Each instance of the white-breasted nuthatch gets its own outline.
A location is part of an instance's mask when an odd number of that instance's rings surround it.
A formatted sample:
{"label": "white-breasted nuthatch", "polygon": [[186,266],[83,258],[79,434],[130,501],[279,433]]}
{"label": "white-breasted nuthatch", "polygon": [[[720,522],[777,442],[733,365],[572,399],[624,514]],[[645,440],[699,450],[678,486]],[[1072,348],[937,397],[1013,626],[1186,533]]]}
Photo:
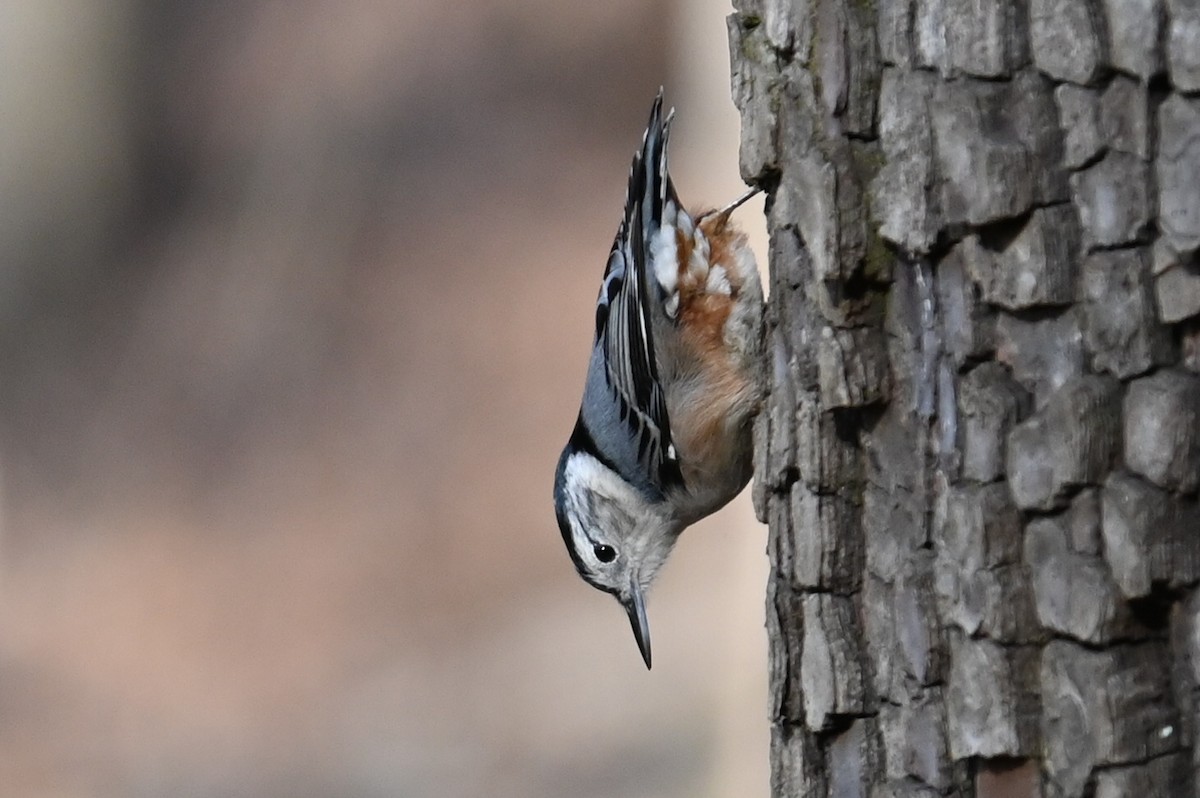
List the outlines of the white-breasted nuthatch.
{"label": "white-breasted nuthatch", "polygon": [[652,657],[644,596],[683,529],[724,506],[745,487],[752,473],[752,423],[763,399],[762,290],[753,254],[743,234],[730,225],[729,216],[754,190],[725,207],[692,215],[681,206],[668,173],[667,142],[673,111],[663,118],[661,89],[654,103],[641,148],[633,158],[624,214],[608,259],[596,308],[595,333],[578,420],[557,465],[554,492],[557,518],[568,552],[583,580],[615,596],[627,610],[641,654],[649,669]]}

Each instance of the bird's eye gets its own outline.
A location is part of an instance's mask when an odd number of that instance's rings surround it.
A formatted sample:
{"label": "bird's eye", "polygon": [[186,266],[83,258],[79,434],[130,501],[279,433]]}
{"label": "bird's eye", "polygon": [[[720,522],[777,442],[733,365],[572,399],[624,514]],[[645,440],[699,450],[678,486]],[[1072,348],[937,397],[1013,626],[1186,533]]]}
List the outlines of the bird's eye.
{"label": "bird's eye", "polygon": [[614,560],[616,556],[616,550],[611,546],[603,544],[596,544],[594,547],[595,556],[603,563],[608,563]]}

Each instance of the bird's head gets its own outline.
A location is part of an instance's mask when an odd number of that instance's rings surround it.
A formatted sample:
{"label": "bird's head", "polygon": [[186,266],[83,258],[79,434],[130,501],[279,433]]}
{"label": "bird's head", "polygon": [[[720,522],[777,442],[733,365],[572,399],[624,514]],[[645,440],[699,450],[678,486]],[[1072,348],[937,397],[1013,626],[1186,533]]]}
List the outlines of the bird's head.
{"label": "bird's head", "polygon": [[651,664],[650,639],[645,607],[646,593],[677,539],[681,527],[671,516],[666,503],[649,498],[592,454],[568,445],[560,458],[555,483],[555,503],[558,522],[567,549],[581,577],[591,585],[614,596],[626,610],[640,651],[648,668]]}

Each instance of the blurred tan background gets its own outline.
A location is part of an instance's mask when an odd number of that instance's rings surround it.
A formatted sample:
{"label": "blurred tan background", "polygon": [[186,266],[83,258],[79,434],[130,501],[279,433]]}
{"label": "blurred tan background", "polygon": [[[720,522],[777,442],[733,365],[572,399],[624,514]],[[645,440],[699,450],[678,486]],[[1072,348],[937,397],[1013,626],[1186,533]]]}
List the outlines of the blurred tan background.
{"label": "blurred tan background", "polygon": [[[550,496],[553,465],[576,412],[592,325],[592,304],[621,208],[629,162],[659,84],[677,110],[672,169],[685,200],[718,204],[736,196],[737,119],[729,95],[724,3],[376,0],[10,0],[0,18],[0,796],[241,796],[750,796],[767,794],[763,529],[754,523],[745,497],[686,535],[649,602],[656,668],[645,672],[622,609],[576,578],[554,522]],[[761,201],[740,214],[743,225],[761,236]]]}

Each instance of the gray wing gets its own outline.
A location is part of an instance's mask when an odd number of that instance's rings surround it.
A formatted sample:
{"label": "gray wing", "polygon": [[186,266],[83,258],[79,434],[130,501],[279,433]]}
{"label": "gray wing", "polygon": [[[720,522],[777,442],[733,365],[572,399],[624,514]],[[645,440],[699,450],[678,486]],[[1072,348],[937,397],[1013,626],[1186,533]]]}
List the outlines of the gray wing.
{"label": "gray wing", "polygon": [[603,359],[605,382],[619,408],[619,419],[625,432],[636,445],[636,460],[658,490],[682,481],[671,436],[669,416],[655,352],[653,314],[662,312],[660,289],[650,273],[649,243],[662,224],[665,205],[676,200],[667,172],[666,150],[669,119],[662,120],[662,92],[654,103],[641,150],[634,156],[624,215],[611,251],[597,306],[596,346]]}

